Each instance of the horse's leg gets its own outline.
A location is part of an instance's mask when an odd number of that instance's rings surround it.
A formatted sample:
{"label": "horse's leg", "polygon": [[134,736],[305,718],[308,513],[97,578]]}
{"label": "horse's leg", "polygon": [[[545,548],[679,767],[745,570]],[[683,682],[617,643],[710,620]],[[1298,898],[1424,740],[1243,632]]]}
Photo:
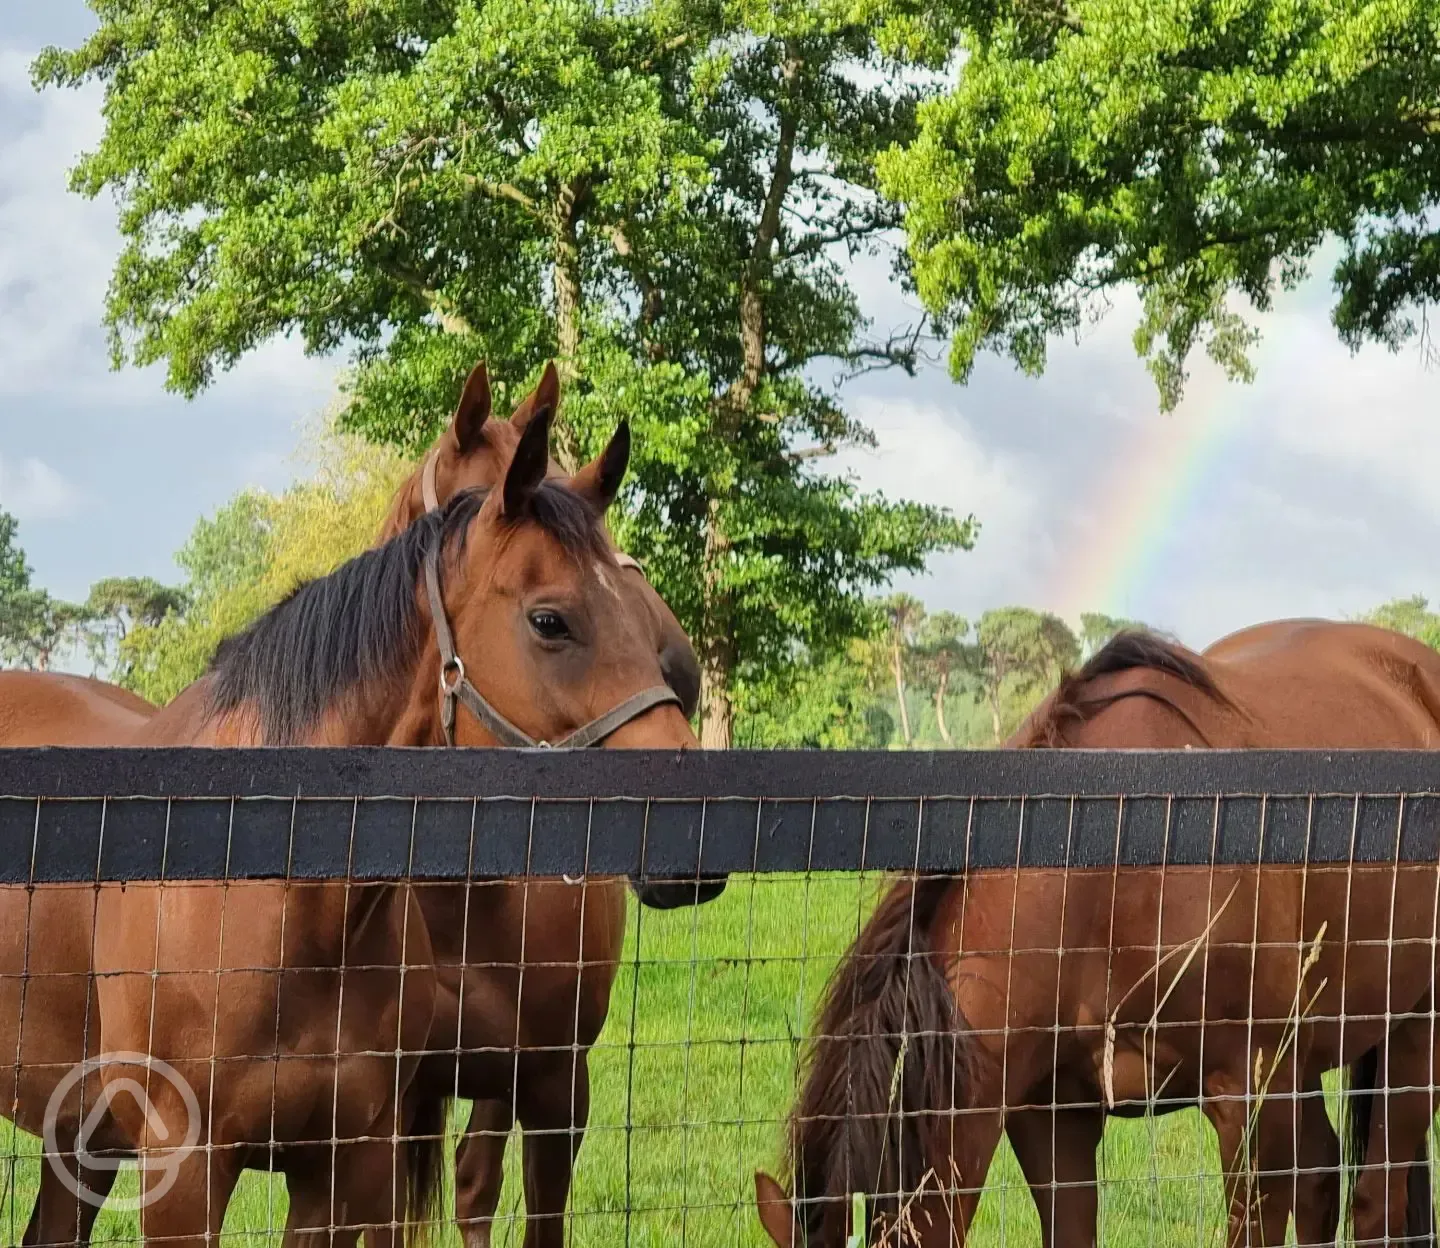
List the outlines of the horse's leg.
{"label": "horse's leg", "polygon": [[[322,1144],[307,1148],[287,1148],[283,1168],[285,1177],[288,1209],[283,1238],[284,1248],[320,1248],[329,1241],[329,1227],[342,1221],[341,1194],[335,1189],[335,1153],[333,1148]],[[371,1248],[376,1248],[377,1241],[372,1232],[367,1231],[365,1237]],[[348,1243],[348,1238],[337,1234],[337,1239]]]}
{"label": "horse's leg", "polygon": [[1373,1239],[1399,1240],[1410,1235],[1424,1236],[1433,1224],[1433,1215],[1414,1229],[1406,1224],[1412,1185],[1422,1188],[1428,1201],[1430,1176],[1425,1147],[1435,1103],[1432,1072],[1436,1056],[1433,1022],[1422,1015],[1400,1023],[1383,1041],[1379,1050],[1380,1089],[1370,1125],[1370,1134],[1363,1170],[1356,1183],[1353,1205],[1354,1237],[1358,1243]]}
{"label": "horse's leg", "polygon": [[465,1134],[457,1150],[455,1182],[456,1217],[466,1248],[490,1248],[493,1219],[499,1203],[503,1182],[503,1163],[509,1135],[514,1119],[511,1103],[505,1100],[477,1100],[473,1103]]}
{"label": "horse's leg", "polygon": [[1036,1109],[1013,1113],[1006,1119],[1006,1131],[1036,1203],[1045,1248],[1053,1248],[1062,1241],[1065,1245],[1096,1244],[1098,1217],[1098,1176],[1096,1155],[1103,1131],[1104,1115],[1097,1109]]}
{"label": "horse's leg", "polygon": [[1298,1247],[1333,1244],[1336,1240],[1341,1206],[1340,1143],[1326,1112],[1322,1086],[1318,1074],[1306,1080],[1304,1097],[1300,1110],[1298,1168],[1294,1214]]}
{"label": "horse's leg", "polygon": [[566,1211],[574,1164],[588,1120],[589,1104],[588,1053],[579,1051],[571,1062],[551,1063],[535,1074],[522,1068],[517,1084],[517,1108],[523,1134],[523,1165],[526,1208],[524,1248],[563,1248]]}
{"label": "horse's leg", "polygon": [[285,1248],[327,1248],[334,1245],[353,1245],[363,1236],[370,1248],[399,1248],[404,1238],[403,1220],[406,1182],[405,1145],[386,1138],[339,1142],[301,1151],[292,1150],[285,1166],[289,1207],[284,1239]]}
{"label": "horse's leg", "polygon": [[[1283,1245],[1290,1216],[1296,1197],[1297,1146],[1301,1114],[1290,1075],[1295,1058],[1291,1056],[1272,1071],[1262,1072],[1262,1078],[1269,1077],[1263,1093],[1247,1099],[1247,1078],[1224,1067],[1205,1076],[1203,1109],[1217,1133],[1226,1180],[1229,1211],[1229,1244],[1257,1248]],[[1263,1054],[1275,1053],[1279,1046],[1268,1036],[1252,1051]]]}
{"label": "horse's leg", "polygon": [[241,1150],[223,1148],[210,1151],[200,1146],[171,1167],[163,1156],[146,1158],[142,1152],[142,1191],[141,1226],[145,1241],[169,1248],[213,1248],[219,1239],[225,1213],[245,1162]]}
{"label": "horse's leg", "polygon": [[[87,1244],[100,1208],[115,1181],[115,1169],[96,1169],[79,1163],[73,1152],[75,1141],[72,1133],[57,1140],[64,1150],[60,1155],[45,1159],[42,1165],[38,1192],[34,1208],[22,1240],[23,1248],[39,1248],[43,1246]],[[64,1166],[72,1178],[88,1191],[93,1199],[81,1199],[62,1180],[53,1167]]]}

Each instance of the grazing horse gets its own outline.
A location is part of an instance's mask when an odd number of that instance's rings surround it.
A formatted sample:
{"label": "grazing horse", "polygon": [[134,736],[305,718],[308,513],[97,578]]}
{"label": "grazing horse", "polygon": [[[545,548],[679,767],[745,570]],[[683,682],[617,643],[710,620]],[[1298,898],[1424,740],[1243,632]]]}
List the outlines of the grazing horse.
{"label": "grazing horse", "polygon": [[[599,518],[623,476],[628,440],[622,435],[570,485],[546,481],[549,413],[534,416],[496,490],[463,492],[385,546],[302,588],[221,650],[208,675],[123,742],[129,744],[493,744],[509,733],[560,741],[578,727],[607,730],[612,744],[687,747],[695,743],[672,691],[661,685],[655,622],[612,592],[618,571]],[[198,1241],[217,1232],[239,1169],[272,1153],[290,1182],[292,1231],[372,1227],[389,1240],[422,1206],[422,1174],[393,1150],[398,1104],[430,1033],[437,989],[428,927],[410,886],[237,882],[100,888],[93,918],[99,1045],[86,1032],[84,1011],[73,1048],[136,1051],[171,1063],[199,1096],[202,1147],[173,1166],[143,1167],[145,1236]],[[150,1115],[125,1096],[110,1102],[119,1130],[146,1160],[165,1161],[163,1142],[183,1138],[189,1106],[153,1081]],[[134,1077],[127,1068],[105,1068],[106,1084]],[[461,656],[486,659],[466,674]],[[24,931],[23,913],[0,932]],[[33,994],[23,1013],[35,1025]]]}
{"label": "grazing horse", "polygon": [[[1322,1107],[1319,1073],[1356,1061],[1385,1040],[1387,1017],[1429,1007],[1435,868],[1347,867],[1242,866],[988,871],[901,881],[884,898],[829,985],[789,1136],[795,1200],[770,1175],[756,1175],[760,1218],[776,1244],[841,1245],[852,1231],[847,1220],[852,1193],[870,1196],[867,1216],[901,1242],[935,1246],[964,1240],[1001,1130],[1006,1130],[1037,1197],[1047,1244],[1095,1234],[1095,1155],[1106,1105],[1173,1107],[1198,1101],[1217,1131],[1227,1183],[1232,1241],[1281,1244],[1293,1208],[1300,1243],[1333,1242],[1339,1212],[1338,1149]],[[1244,630],[1199,656],[1141,633],[1119,635],[1040,706],[1009,744],[1057,748],[1434,747],[1440,744],[1440,655],[1405,637],[1365,626],[1294,620]],[[1356,1195],[1356,1221],[1379,1201],[1368,1169]]]}

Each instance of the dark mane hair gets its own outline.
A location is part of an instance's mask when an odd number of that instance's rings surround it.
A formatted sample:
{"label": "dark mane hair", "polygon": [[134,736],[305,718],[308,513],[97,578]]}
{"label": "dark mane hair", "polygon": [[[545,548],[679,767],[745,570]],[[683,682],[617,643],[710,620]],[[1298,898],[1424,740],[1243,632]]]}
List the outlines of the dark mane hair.
{"label": "dark mane hair", "polygon": [[906,1198],[929,1183],[948,1184],[953,1176],[939,1159],[947,1156],[950,1115],[970,1081],[966,1073],[978,1059],[975,1042],[958,1010],[928,932],[955,880],[945,875],[903,879],[892,886],[836,970],[826,990],[809,1055],[807,1075],[790,1121],[789,1158],[794,1198],[807,1243],[840,1243],[852,1193],[866,1194],[869,1222],[893,1225]]}
{"label": "dark mane hair", "polygon": [[[252,705],[258,718],[261,738],[268,745],[300,744],[335,702],[363,685],[388,679],[415,660],[427,620],[418,608],[416,590],[427,553],[438,547],[445,555],[460,547],[490,491],[473,488],[460,491],[439,510],[421,515],[403,531],[379,547],[361,553],[330,574],[303,584],[240,633],[223,641],[210,665],[209,712],[217,716]],[[590,555],[613,560],[593,508],[583,497],[556,483],[544,482],[533,492],[527,513],[507,525],[516,533],[526,521],[537,524],[573,556]]]}
{"label": "dark mane hair", "polygon": [[1054,693],[1028,725],[1022,746],[1060,745],[1060,734],[1066,722],[1085,722],[1116,701],[1128,696],[1155,697],[1189,720],[1186,711],[1158,690],[1132,690],[1111,695],[1089,696],[1089,686],[1100,677],[1138,669],[1159,671],[1206,695],[1222,707],[1235,710],[1235,703],[1225,694],[1199,656],[1167,638],[1146,630],[1130,629],[1117,633],[1079,669],[1065,675]]}

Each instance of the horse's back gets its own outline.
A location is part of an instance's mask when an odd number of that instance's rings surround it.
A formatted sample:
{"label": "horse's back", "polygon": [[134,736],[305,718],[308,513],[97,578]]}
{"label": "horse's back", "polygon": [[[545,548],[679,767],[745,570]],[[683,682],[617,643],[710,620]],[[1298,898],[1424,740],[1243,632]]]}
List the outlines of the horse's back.
{"label": "horse's back", "polygon": [[130,692],[91,678],[59,673],[0,671],[0,746],[89,745],[122,745],[154,716],[156,708]]}
{"label": "horse's back", "polygon": [[1405,635],[1366,624],[1317,620],[1286,620],[1262,624],[1228,636],[1206,650],[1202,657],[1222,690],[1244,710],[1246,723],[1234,725],[1240,739],[1215,741],[1216,745],[1300,748],[1432,748],[1440,746],[1440,653]]}

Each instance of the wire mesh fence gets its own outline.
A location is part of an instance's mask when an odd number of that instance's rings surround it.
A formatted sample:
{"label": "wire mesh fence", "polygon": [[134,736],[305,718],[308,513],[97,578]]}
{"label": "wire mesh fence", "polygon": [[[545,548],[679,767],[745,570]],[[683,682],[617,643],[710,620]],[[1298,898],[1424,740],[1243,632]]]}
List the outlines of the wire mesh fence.
{"label": "wire mesh fence", "polygon": [[1192,1244],[1423,1240],[1434,1222],[1426,1147],[1435,1087],[1434,985],[1440,892],[1440,769],[1430,754],[1290,752],[654,755],[488,751],[50,751],[0,751],[0,1040],[10,1068],[0,1231],[13,1243],[266,1241],[286,1236],[384,1244],[428,1230],[436,1243],[495,1244]]}

